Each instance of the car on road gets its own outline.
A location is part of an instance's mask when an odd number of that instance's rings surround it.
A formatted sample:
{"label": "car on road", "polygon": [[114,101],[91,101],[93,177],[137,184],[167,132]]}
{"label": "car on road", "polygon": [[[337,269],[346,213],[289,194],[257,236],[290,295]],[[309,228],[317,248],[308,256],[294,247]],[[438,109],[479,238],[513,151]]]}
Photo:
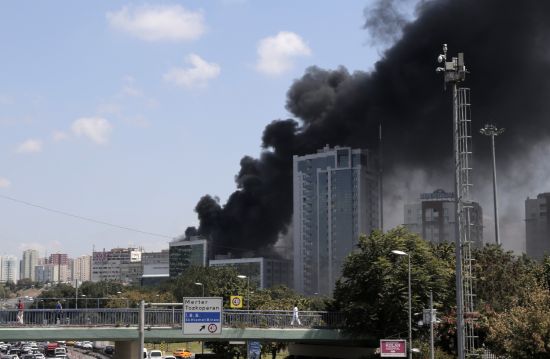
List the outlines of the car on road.
{"label": "car on road", "polygon": [[193,357],[193,353],[186,349],[177,349],[173,352],[173,356],[177,358],[191,358]]}
{"label": "car on road", "polygon": [[163,359],[177,359],[173,356],[169,355],[168,356],[164,356]]}
{"label": "car on road", "polygon": [[158,350],[151,350],[149,353],[149,359],[162,359],[163,355],[162,356],[162,351]]}
{"label": "car on road", "polygon": [[85,342],[84,341],[81,347],[82,349],[93,350],[93,343],[88,341]]}
{"label": "car on road", "polygon": [[105,355],[106,354],[110,355],[114,354],[115,350],[115,347],[111,345],[107,345],[107,347],[106,345],[103,351]]}

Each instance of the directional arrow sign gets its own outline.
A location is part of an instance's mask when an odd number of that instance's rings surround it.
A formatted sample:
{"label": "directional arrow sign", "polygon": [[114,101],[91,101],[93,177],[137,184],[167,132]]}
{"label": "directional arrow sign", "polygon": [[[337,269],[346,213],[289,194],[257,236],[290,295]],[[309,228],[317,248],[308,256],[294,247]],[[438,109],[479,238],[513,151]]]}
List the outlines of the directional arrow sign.
{"label": "directional arrow sign", "polygon": [[183,335],[199,335],[203,336],[220,335],[222,328],[222,314],[223,302],[222,298],[188,297],[183,299]]}

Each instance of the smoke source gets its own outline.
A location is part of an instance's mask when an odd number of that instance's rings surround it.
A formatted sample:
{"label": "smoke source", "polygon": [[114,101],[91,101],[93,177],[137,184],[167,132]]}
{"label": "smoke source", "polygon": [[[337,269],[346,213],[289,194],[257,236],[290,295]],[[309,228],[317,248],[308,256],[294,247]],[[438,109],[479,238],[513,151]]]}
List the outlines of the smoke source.
{"label": "smoke source", "polygon": [[[472,107],[475,157],[478,165],[490,165],[487,138],[477,134],[477,130],[487,121],[506,128],[506,133],[498,138],[499,163],[503,171],[511,173],[511,166],[519,166],[549,135],[548,115],[550,110],[550,2],[537,0],[512,1],[508,0],[435,0],[418,4],[416,20],[403,25],[401,16],[394,16],[396,24],[388,24],[387,29],[394,29],[393,25],[403,26],[401,38],[386,51],[371,73],[360,72],[350,73],[344,68],[329,70],[312,67],[290,87],[287,96],[287,108],[297,119],[275,120],[265,128],[262,140],[264,150],[259,158],[243,157],[236,181],[238,189],[223,206],[211,196],[203,196],[195,208],[200,221],[199,232],[213,240],[215,253],[255,250],[273,245],[290,222],[292,211],[292,156],[312,153],[326,144],[375,149],[377,145],[378,125],[382,122],[384,130],[384,169],[388,182],[387,193],[404,188],[417,189],[408,183],[407,173],[415,173],[416,179],[425,177],[428,184],[449,166],[452,148],[451,94],[442,92],[443,79],[435,73],[436,59],[443,43],[449,44],[449,56],[464,51],[466,64],[470,71],[465,86],[472,88]],[[377,5],[384,6],[392,1],[381,1]],[[485,206],[485,214],[490,213],[490,206]]]}

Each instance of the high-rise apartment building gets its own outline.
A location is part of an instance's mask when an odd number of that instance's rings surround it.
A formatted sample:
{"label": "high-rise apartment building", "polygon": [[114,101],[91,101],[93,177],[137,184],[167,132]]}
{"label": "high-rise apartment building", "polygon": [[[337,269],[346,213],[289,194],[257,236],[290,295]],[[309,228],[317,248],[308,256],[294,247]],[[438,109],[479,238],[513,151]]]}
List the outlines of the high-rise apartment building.
{"label": "high-rise apartment building", "polygon": [[293,156],[293,222],[294,286],[297,291],[307,294],[331,295],[336,281],[341,275],[341,268],[347,255],[354,250],[361,234],[367,234],[380,227],[379,169],[378,160],[371,151],[344,147],[331,148],[327,146],[317,153],[303,156]]}
{"label": "high-rise apartment building", "polygon": [[38,250],[32,249],[28,249],[23,252],[21,261],[20,274],[20,279],[29,279],[32,281],[36,281],[35,272],[35,268],[38,264],[39,254]]}
{"label": "high-rise apartment building", "polygon": [[1,263],[0,268],[0,282],[2,283],[11,282],[16,283],[18,279],[18,268],[19,270],[18,260],[15,256],[9,255],[5,255],[0,258]]}
{"label": "high-rise apartment building", "polygon": [[87,281],[91,281],[92,277],[92,256],[88,255],[82,255],[73,259],[72,272],[72,281],[79,280],[77,281],[81,283]]}
{"label": "high-rise apartment building", "polygon": [[169,274],[170,278],[176,277],[182,274],[185,270],[191,266],[207,266],[207,241],[195,236],[188,239],[178,239],[174,240],[169,243]]}
{"label": "high-rise apartment building", "polygon": [[52,282],[60,283],[67,282],[71,279],[71,273],[69,267],[69,256],[65,253],[54,253],[50,255],[47,264],[57,267],[51,271],[55,273],[54,278],[51,279]]}
{"label": "high-rise apartment building", "polygon": [[[447,242],[454,243],[456,238],[455,213],[455,194],[438,189],[431,193],[421,193],[419,202],[405,204],[404,209],[404,226],[412,232],[416,233],[426,240],[433,243],[440,243]],[[477,203],[473,201],[470,211],[470,236],[473,247],[480,247],[483,243],[483,230],[482,207]]]}
{"label": "high-rise apartment building", "polygon": [[108,251],[94,251],[92,258],[92,281],[116,281],[128,283],[139,283],[142,273],[141,258],[142,250],[137,248],[114,248]]}
{"label": "high-rise apartment building", "polygon": [[550,254],[550,193],[542,193],[537,195],[537,198],[527,198],[525,202],[526,243],[526,252],[528,256],[538,259],[542,259],[546,254]]}

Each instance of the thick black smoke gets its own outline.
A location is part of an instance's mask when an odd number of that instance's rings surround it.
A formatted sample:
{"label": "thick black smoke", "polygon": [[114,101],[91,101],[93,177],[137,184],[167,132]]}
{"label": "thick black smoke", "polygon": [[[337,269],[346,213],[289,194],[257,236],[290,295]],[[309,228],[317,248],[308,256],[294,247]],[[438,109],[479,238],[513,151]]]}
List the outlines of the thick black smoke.
{"label": "thick black smoke", "polygon": [[[436,59],[443,43],[449,44],[449,56],[464,51],[467,66],[470,71],[466,85],[472,88],[473,117],[478,121],[474,126],[474,132],[486,122],[496,122],[498,126],[506,127],[508,135],[499,138],[500,158],[503,163],[527,151],[550,134],[548,119],[550,112],[550,1],[530,0],[435,0],[420,4],[417,19],[403,28],[402,37],[387,51],[371,73],[358,72],[351,74],[345,69],[329,70],[312,67],[288,90],[287,108],[297,119],[274,121],[265,128],[262,141],[264,150],[259,159],[244,157],[241,161],[241,169],[236,178],[238,188],[223,206],[210,196],[203,197],[195,207],[201,223],[198,231],[212,239],[217,253],[226,252],[230,246],[234,252],[264,248],[275,243],[278,235],[290,223],[292,208],[292,156],[312,153],[326,144],[376,149],[379,123],[383,123],[385,172],[390,173],[398,166],[412,168],[438,169],[448,162],[452,146],[450,91],[443,93],[443,79],[435,73]],[[476,142],[487,139],[474,136],[474,147],[479,148]]]}

